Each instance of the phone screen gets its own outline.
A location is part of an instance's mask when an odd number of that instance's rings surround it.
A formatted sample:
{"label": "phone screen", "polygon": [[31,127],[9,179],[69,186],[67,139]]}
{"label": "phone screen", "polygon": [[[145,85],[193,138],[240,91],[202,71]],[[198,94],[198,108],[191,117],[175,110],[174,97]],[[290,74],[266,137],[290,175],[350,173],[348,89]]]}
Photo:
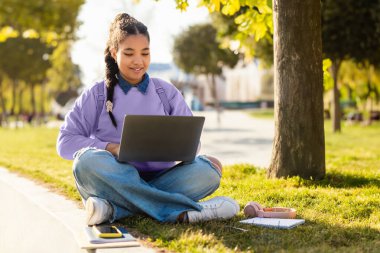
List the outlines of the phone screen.
{"label": "phone screen", "polygon": [[114,227],[110,226],[96,226],[96,227],[100,233],[119,233],[118,230],[117,231]]}

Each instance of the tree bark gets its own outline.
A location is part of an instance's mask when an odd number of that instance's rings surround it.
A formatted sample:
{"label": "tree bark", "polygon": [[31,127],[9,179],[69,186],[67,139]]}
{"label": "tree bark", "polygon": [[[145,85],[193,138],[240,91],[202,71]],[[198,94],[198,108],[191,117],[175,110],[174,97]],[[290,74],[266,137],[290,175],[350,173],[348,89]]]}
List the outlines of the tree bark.
{"label": "tree bark", "polygon": [[6,103],[4,95],[3,96],[2,78],[0,78],[0,102],[1,110],[2,112],[0,117],[1,117],[0,127],[2,127],[4,122],[7,126],[8,122],[6,107]]}
{"label": "tree bark", "polygon": [[23,100],[24,89],[21,86],[18,94],[18,115],[24,116],[25,112],[24,113]]}
{"label": "tree bark", "polygon": [[337,60],[333,60],[331,68],[332,72],[333,83],[332,106],[332,116],[333,132],[341,132],[341,117],[340,98],[340,94],[338,86],[338,75],[341,62]]}
{"label": "tree bark", "polygon": [[44,81],[41,83],[40,100],[40,110],[38,122],[40,126],[41,125],[45,123],[45,109],[44,105],[45,99],[45,93],[46,81]]}
{"label": "tree bark", "polygon": [[277,177],[299,176],[306,179],[322,179],[325,174],[325,149],[323,115],[323,82],[322,59],[321,24],[320,1],[316,0],[305,1],[301,0],[273,0],[274,36],[275,97],[275,133],[271,164],[268,171],[268,177]]}
{"label": "tree bark", "polygon": [[369,65],[368,68],[367,74],[368,78],[368,96],[370,103],[368,114],[369,115],[368,120],[368,124],[371,124],[372,122],[372,117],[371,113],[373,110],[373,103],[374,97],[373,99],[371,95],[373,92],[375,96],[375,88],[372,84],[372,79],[373,71],[373,65]]}
{"label": "tree bark", "polygon": [[13,79],[12,82],[12,102],[11,107],[10,114],[12,117],[15,113],[16,102],[17,92],[18,81],[15,79]]}
{"label": "tree bark", "polygon": [[36,84],[32,83],[30,85],[30,101],[32,109],[31,114],[34,116],[36,113],[36,105],[35,92],[34,87],[35,89],[35,85]]}

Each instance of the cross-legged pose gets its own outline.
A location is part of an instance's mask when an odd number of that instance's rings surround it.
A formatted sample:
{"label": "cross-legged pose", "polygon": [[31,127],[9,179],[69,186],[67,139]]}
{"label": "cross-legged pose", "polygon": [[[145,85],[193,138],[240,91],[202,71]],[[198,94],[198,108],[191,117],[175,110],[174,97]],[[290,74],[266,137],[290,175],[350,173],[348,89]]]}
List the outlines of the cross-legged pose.
{"label": "cross-legged pose", "polygon": [[[228,197],[216,197],[202,202],[198,201],[214,192],[219,186],[223,167],[217,158],[199,154],[192,162],[137,162],[119,163],[117,159],[124,115],[161,115],[192,116],[192,112],[185,102],[180,92],[171,84],[159,79],[151,79],[147,72],[150,62],[149,34],[146,26],[127,14],[123,13],[116,16],[110,27],[109,36],[105,51],[106,72],[104,80],[85,90],[77,100],[73,108],[66,116],[58,137],[57,148],[59,155],[66,159],[74,159],[73,168],[77,188],[85,203],[88,225],[110,222],[139,213],[144,213],[161,222],[193,222],[232,217],[240,210],[236,201]],[[164,90],[165,97],[170,107],[166,106],[161,95],[157,91],[157,87]]]}

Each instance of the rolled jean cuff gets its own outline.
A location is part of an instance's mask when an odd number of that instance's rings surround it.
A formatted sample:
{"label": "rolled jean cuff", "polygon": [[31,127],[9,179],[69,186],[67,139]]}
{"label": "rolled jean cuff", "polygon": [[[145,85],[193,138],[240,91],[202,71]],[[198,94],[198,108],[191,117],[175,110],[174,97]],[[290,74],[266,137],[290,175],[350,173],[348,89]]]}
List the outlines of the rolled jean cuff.
{"label": "rolled jean cuff", "polygon": [[175,211],[170,214],[167,218],[168,219],[166,219],[160,222],[165,222],[174,223],[178,222],[178,216],[184,212],[193,211],[200,211],[204,208],[198,204],[197,204],[199,209],[194,209],[190,208],[182,210]]}
{"label": "rolled jean cuff", "polygon": [[117,208],[112,202],[108,201],[108,202],[111,206],[113,210],[112,215],[109,220],[110,223],[112,223],[119,219],[117,215],[118,215],[117,210]]}

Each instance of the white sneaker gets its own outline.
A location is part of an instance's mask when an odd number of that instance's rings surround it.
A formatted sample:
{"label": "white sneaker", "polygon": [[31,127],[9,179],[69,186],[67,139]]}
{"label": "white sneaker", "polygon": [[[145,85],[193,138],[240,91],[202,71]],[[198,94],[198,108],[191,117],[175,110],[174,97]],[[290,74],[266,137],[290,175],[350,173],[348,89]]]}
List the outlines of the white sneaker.
{"label": "white sneaker", "polygon": [[94,197],[89,197],[86,201],[86,205],[85,205],[87,217],[86,217],[88,226],[89,225],[94,225],[102,223],[110,219],[112,215],[113,211],[112,206],[105,200],[100,198]]}
{"label": "white sneaker", "polygon": [[216,219],[226,219],[230,218],[234,216],[239,212],[240,208],[237,202],[231,198],[227,197],[215,197],[211,199],[203,202],[198,203],[204,208],[200,211],[188,211],[187,214],[189,223],[191,223]]}

